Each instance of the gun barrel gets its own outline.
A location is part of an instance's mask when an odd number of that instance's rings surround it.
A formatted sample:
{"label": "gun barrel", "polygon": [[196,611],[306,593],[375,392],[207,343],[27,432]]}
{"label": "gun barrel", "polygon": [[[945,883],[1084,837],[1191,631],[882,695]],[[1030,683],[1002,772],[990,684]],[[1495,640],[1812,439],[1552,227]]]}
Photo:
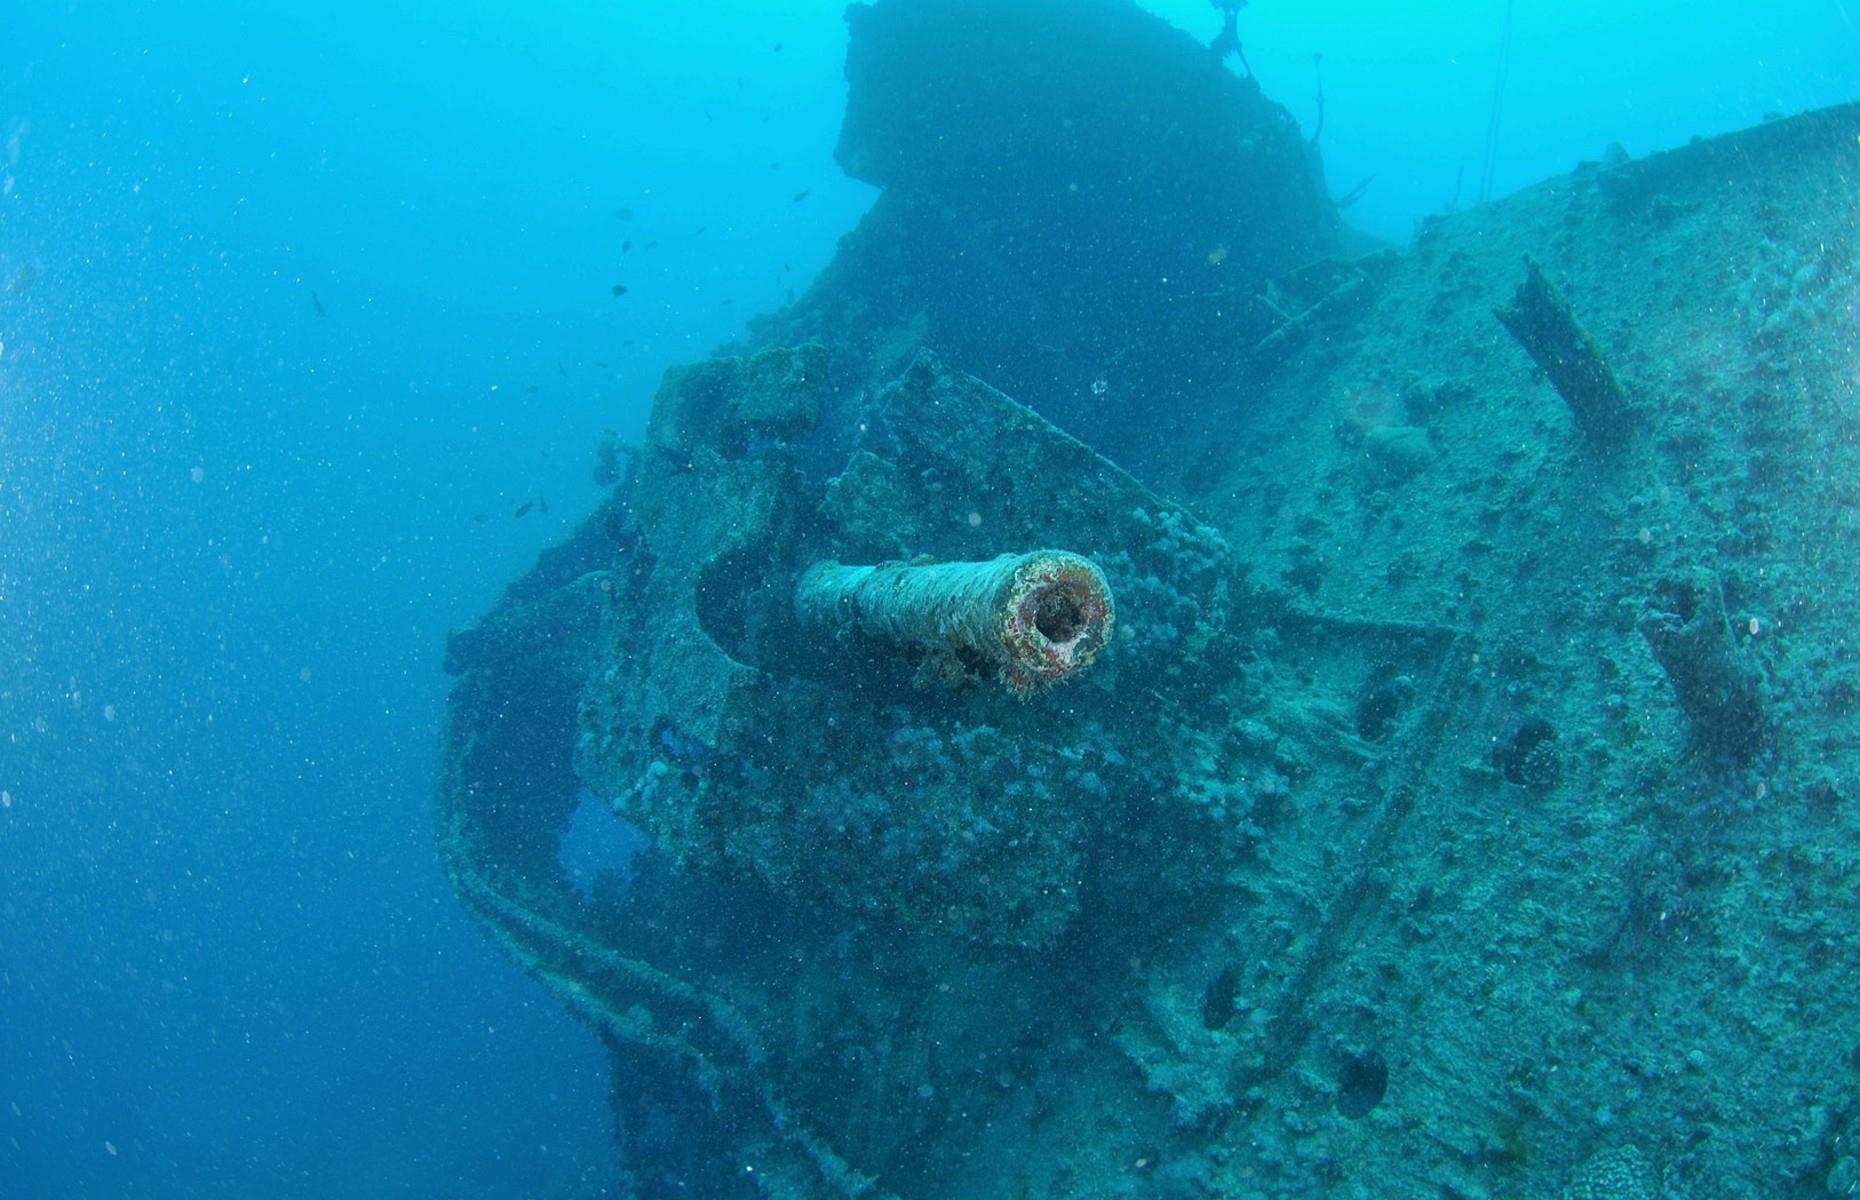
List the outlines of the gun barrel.
{"label": "gun barrel", "polygon": [[1103,574],[1089,559],[1064,551],[1043,550],[984,561],[925,564],[889,563],[859,566],[826,561],[811,566],[796,584],[796,607],[803,625],[836,634],[856,633],[953,659],[967,671],[989,670],[1013,692],[1024,697],[1072,676],[1090,665],[1107,644],[1115,620],[1113,599]]}

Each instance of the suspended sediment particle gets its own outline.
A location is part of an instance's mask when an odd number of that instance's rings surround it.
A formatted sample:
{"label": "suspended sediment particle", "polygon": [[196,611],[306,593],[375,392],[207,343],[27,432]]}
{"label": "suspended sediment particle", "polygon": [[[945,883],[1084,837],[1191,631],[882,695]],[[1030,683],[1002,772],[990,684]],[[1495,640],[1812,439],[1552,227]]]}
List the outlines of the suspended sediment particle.
{"label": "suspended sediment particle", "polygon": [[957,665],[967,675],[991,673],[1016,694],[1024,697],[1071,677],[1091,664],[1107,644],[1114,622],[1114,603],[1102,572],[1086,558],[1065,551],[1043,550],[980,562],[850,566],[826,560],[807,569],[796,586],[796,608],[803,625],[835,634],[856,633],[904,648],[926,652],[935,662]]}

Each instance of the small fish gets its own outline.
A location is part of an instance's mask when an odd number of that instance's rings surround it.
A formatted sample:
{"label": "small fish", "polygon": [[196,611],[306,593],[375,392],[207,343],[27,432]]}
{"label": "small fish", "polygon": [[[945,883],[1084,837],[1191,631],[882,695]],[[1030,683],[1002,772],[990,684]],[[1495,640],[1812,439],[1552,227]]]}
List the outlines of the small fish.
{"label": "small fish", "polygon": [[772,161],[769,165],[769,169],[774,170],[781,170],[781,163],[778,161]]}
{"label": "small fish", "polygon": [[314,309],[315,315],[318,319],[326,318],[327,313],[325,307],[316,293],[313,289],[310,293]]}
{"label": "small fish", "polygon": [[1366,192],[1376,176],[1372,174],[1363,179],[1347,193],[1334,201],[1335,207],[1339,209],[1347,208],[1359,201]]}
{"label": "small fish", "polygon": [[647,249],[655,248],[660,246],[661,242],[655,239],[647,241],[642,248]]}
{"label": "small fish", "polygon": [[472,522],[478,524],[484,524],[490,519],[487,513],[478,512],[471,515]]}
{"label": "small fish", "polygon": [[733,304],[733,298],[725,298],[720,302],[724,306],[729,306]]}
{"label": "small fish", "polygon": [[526,392],[528,394],[537,394],[540,390],[539,386],[532,384],[527,387]]}
{"label": "small fish", "polygon": [[515,509],[513,515],[513,519],[520,519],[528,515],[531,510],[535,506],[535,502],[526,500]]}
{"label": "small fish", "polygon": [[780,270],[785,273],[791,271],[792,269],[791,265],[787,263],[783,263]]}
{"label": "small fish", "polygon": [[23,293],[35,281],[36,273],[29,262],[22,262],[11,283],[11,290],[17,293]]}
{"label": "small fish", "polygon": [[549,502],[539,493],[537,498],[537,502],[541,512],[546,515],[550,510]]}
{"label": "small fish", "polygon": [[623,255],[629,252],[633,244],[630,240],[624,240],[620,251]]}
{"label": "small fish", "polygon": [[617,220],[626,221],[631,221],[633,218],[633,211],[628,207],[623,207],[616,210],[614,214]]}
{"label": "small fish", "polygon": [[708,226],[704,225],[697,228],[697,229],[693,235],[695,237],[701,237],[707,232]]}
{"label": "small fish", "polygon": [[778,53],[782,51],[784,47],[784,43],[778,42],[773,46],[773,51]]}
{"label": "small fish", "polygon": [[565,366],[562,362],[558,361],[558,373],[564,378],[566,378],[568,374],[566,370]]}
{"label": "small fish", "polygon": [[626,285],[620,284],[613,284],[611,290],[612,295],[616,297],[625,295],[629,290]]}
{"label": "small fish", "polygon": [[792,198],[792,202],[798,203],[807,199],[811,193],[807,190],[803,190],[796,193]]}

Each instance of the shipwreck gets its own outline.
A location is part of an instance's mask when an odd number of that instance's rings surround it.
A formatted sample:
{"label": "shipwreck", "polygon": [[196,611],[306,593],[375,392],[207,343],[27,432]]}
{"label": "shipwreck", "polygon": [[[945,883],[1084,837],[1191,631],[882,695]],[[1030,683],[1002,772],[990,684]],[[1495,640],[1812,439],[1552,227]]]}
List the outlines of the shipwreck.
{"label": "shipwreck", "polygon": [[[461,899],[495,940],[606,1044],[626,1183],[637,1197],[1708,1197],[1846,1194],[1859,1176],[1860,641],[1850,630],[1860,595],[1860,106],[1810,113],[1644,158],[1596,164],[1426,225],[1403,252],[1365,246],[1337,216],[1311,146],[1285,112],[1187,38],[1120,0],[882,0],[852,7],[842,164],[884,191],[806,296],[753,325],[751,342],[667,375],[639,448],[604,505],[447,648],[454,684],[436,809],[440,852]],[[587,798],[647,839],[629,866],[578,892],[556,859],[561,833]]]}

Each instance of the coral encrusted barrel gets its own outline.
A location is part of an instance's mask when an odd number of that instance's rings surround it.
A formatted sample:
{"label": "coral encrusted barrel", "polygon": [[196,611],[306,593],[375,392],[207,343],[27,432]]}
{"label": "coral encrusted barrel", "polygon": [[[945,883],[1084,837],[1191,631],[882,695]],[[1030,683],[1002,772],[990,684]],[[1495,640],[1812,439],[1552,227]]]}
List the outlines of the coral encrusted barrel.
{"label": "coral encrusted barrel", "polygon": [[1004,555],[989,561],[924,564],[892,563],[856,566],[827,561],[810,566],[796,585],[796,607],[803,624],[826,632],[855,632],[956,660],[969,670],[986,667],[1015,694],[1026,696],[1071,677],[1091,664],[1107,644],[1114,622],[1114,604],[1103,573],[1087,559],[1066,551],[1042,550]]}

